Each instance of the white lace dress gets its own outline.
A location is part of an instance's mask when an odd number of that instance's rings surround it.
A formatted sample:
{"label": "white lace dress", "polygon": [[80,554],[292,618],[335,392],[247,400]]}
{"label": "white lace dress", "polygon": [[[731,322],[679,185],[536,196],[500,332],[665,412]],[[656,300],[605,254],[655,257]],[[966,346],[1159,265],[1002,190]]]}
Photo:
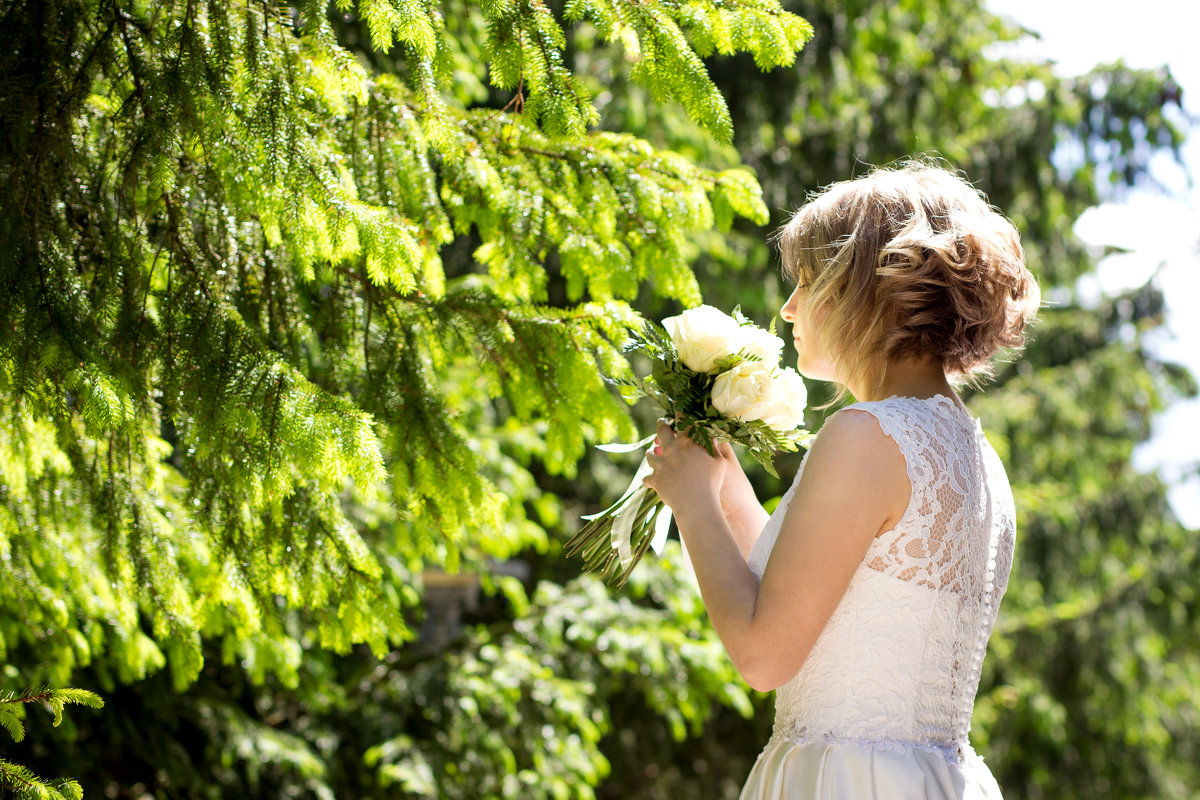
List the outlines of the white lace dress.
{"label": "white lace dress", "polygon": [[[918,798],[1001,798],[995,779],[968,743],[968,730],[984,654],[1011,566],[1015,529],[1013,499],[1003,467],[978,425],[956,399],[939,396],[926,399],[895,397],[849,407],[871,413],[904,456],[911,485],[911,501],[896,527],[874,539],[842,599],[797,675],[777,690],[774,733],[752,769],[741,800],[779,800],[801,798],[914,800]],[[750,552],[749,566],[760,580],[800,477],[799,473]]]}

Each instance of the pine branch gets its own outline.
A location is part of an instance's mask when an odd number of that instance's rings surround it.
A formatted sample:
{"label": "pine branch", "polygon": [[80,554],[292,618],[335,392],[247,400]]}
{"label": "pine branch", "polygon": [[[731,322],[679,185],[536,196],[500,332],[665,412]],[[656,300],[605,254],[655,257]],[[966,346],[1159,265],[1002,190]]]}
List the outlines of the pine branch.
{"label": "pine branch", "polygon": [[73,780],[61,779],[45,782],[28,769],[0,758],[0,789],[5,789],[13,793],[14,800],[81,800],[83,793],[79,784]]}
{"label": "pine branch", "polygon": [[[11,11],[28,49],[46,56],[4,62],[38,87],[36,102],[13,102],[12,194],[4,196],[4,238],[16,247],[0,264],[0,369],[7,394],[0,398],[0,458],[6,466],[1,527],[47,532],[35,542],[0,527],[0,549],[11,539],[15,580],[1,599],[32,626],[52,632],[35,644],[46,680],[66,680],[80,654],[71,620],[105,619],[87,644],[127,683],[169,665],[179,686],[197,673],[200,636],[217,636],[232,653],[253,638],[290,642],[280,619],[303,608],[317,640],[342,648],[361,640],[380,650],[407,635],[402,613],[416,598],[381,600],[378,577],[394,553],[445,561],[512,552],[546,535],[526,514],[526,501],[540,493],[529,470],[569,474],[590,440],[615,438],[631,426],[624,408],[599,377],[627,370],[615,345],[631,299],[648,287],[655,296],[691,302],[699,298],[688,243],[719,218],[766,215],[751,173],[715,172],[632,137],[588,130],[596,118],[589,94],[568,66],[564,22],[537,0],[474,9],[474,25],[497,20],[495,76],[516,75],[527,104],[520,118],[447,100],[455,68],[448,29],[434,5],[418,0],[376,0],[358,5],[377,44],[399,42],[395,75],[369,71],[335,38],[324,3],[303,3],[299,28],[279,5],[264,0],[239,7],[213,2],[103,3],[57,18],[46,5]],[[548,284],[556,260],[566,281],[568,309],[549,308]],[[483,246],[463,260],[456,251],[469,236]]]}
{"label": "pine branch", "polygon": [[[10,692],[0,695],[0,725],[6,729],[17,743],[24,739],[24,728],[16,712],[26,704],[39,703],[47,706],[53,715],[52,725],[56,727],[61,723],[64,704],[78,704],[100,709],[104,704],[101,698],[93,692],[73,688],[57,689],[47,687],[20,693]],[[0,788],[13,792],[15,798],[46,800],[81,800],[82,790],[78,783],[72,780],[64,779],[46,782],[24,767],[0,758]]]}
{"label": "pine branch", "polygon": [[39,689],[31,689],[22,693],[8,692],[0,695],[0,704],[13,705],[40,702],[46,703],[54,712],[55,716],[54,727],[61,723],[61,709],[64,704],[81,704],[93,708],[103,708],[103,702],[99,696],[89,691],[70,688],[58,689],[44,687]]}

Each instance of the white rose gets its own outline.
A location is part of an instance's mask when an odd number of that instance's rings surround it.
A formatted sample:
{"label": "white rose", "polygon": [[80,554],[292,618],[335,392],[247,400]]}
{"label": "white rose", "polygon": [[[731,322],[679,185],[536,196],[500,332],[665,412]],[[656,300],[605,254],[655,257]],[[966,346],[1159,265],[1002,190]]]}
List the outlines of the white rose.
{"label": "white rose", "polygon": [[711,400],[714,408],[725,416],[746,422],[760,420],[772,428],[782,432],[801,426],[807,398],[805,386],[800,376],[793,369],[773,370],[760,362],[744,362],[718,376],[714,381]]}
{"label": "white rose", "polygon": [[703,305],[689,310],[677,316],[664,319],[662,324],[669,334],[682,362],[690,369],[702,373],[711,372],[718,361],[739,353],[747,353],[769,366],[777,364],[783,345],[783,341],[766,330],[753,326],[742,326],[732,317],[711,306]]}
{"label": "white rose", "polygon": [[802,378],[794,369],[787,368],[774,371],[772,378],[771,401],[760,419],[771,428],[783,432],[789,431],[804,425],[804,413],[807,403],[807,390]]}
{"label": "white rose", "polygon": [[745,352],[757,358],[767,366],[772,367],[778,364],[783,345],[783,341],[777,336],[764,329],[756,327],[742,326],[741,331],[743,339],[736,352]]}
{"label": "white rose", "polygon": [[711,371],[718,360],[738,351],[736,346],[742,339],[739,323],[713,306],[702,305],[688,310],[677,316],[666,318],[662,323],[669,335],[681,360],[689,369],[702,373]]}
{"label": "white rose", "polygon": [[711,399],[714,408],[726,417],[746,421],[761,419],[763,411],[770,402],[773,382],[770,368],[759,362],[744,362],[717,376],[713,385]]}

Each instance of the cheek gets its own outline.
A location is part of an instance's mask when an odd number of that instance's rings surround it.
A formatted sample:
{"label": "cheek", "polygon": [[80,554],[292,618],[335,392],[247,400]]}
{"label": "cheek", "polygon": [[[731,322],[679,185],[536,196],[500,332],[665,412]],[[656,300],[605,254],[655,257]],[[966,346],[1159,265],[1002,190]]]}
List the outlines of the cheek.
{"label": "cheek", "polygon": [[795,346],[798,354],[797,367],[800,372],[810,378],[821,380],[832,380],[834,368],[831,360],[821,344],[818,333],[821,325],[829,316],[828,310],[798,319],[794,334],[796,338]]}
{"label": "cheek", "polygon": [[828,314],[813,315],[811,309],[802,309],[802,316],[797,327],[798,331],[803,342],[807,345],[814,346],[817,341],[820,322]]}
{"label": "cheek", "polygon": [[824,326],[831,313],[830,301],[823,304],[820,308],[815,310],[809,317],[810,323],[810,327],[817,328]]}

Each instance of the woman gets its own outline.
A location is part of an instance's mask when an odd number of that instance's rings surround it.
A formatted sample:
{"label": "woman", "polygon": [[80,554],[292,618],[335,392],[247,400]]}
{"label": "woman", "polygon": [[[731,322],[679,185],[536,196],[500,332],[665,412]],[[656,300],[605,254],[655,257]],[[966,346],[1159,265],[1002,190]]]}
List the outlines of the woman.
{"label": "woman", "polygon": [[996,350],[1019,347],[1040,298],[1014,228],[965,181],[936,165],[914,164],[834,185],[799,210],[778,234],[786,274],[797,283],[781,314],[792,327],[802,375],[831,382],[860,400],[830,417],[811,446],[790,489],[768,519],[728,445],[722,445],[716,458],[662,424],[645,481],[671,507],[693,563],[705,606],[734,664],[752,688],[777,691],[775,729],[741,793],[743,800],[813,798],[1000,798],[999,788],[968,742],[968,727],[986,645],[1009,574],[1015,531],[1013,501],[1002,464],[953,389],[953,383],[985,374]]}

